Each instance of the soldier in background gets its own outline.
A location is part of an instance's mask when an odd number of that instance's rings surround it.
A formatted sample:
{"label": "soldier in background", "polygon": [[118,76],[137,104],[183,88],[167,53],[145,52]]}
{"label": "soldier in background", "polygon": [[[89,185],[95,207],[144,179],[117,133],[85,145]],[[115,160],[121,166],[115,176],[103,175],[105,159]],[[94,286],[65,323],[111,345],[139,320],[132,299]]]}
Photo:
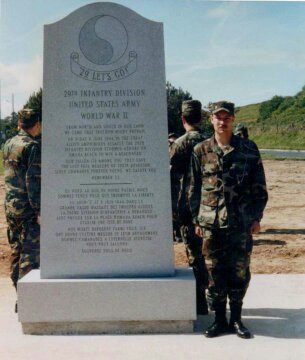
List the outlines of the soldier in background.
{"label": "soldier in background", "polygon": [[244,139],[247,140],[249,138],[248,129],[246,126],[241,123],[238,123],[236,127],[235,126],[234,135],[235,135],[239,136]]}
{"label": "soldier in background", "polygon": [[41,172],[41,142],[40,138],[41,130],[41,120],[36,112],[31,109],[23,109],[18,114],[18,127],[19,131],[17,135],[6,142],[3,149],[4,176],[5,184],[5,211],[8,227],[7,231],[8,239],[11,249],[11,278],[14,286],[17,288],[17,281],[31,270],[39,268],[40,260],[40,194]]}
{"label": "soldier in background", "polygon": [[[268,197],[263,166],[259,152],[255,143],[250,140],[246,140],[232,134],[234,118],[234,104],[226,101],[221,101],[213,104],[211,120],[214,128],[214,136],[195,146],[191,161],[187,186],[187,192],[193,220],[196,227],[196,234],[203,237],[207,255],[211,262],[210,275],[210,282],[208,290],[208,300],[215,311],[215,321],[205,332],[206,337],[214,337],[223,333],[232,332],[243,338],[250,338],[251,334],[241,321],[242,304],[250,281],[250,256],[253,244],[252,235],[260,231],[260,223]],[[231,317],[229,325],[226,318],[226,309],[227,297],[230,302]]]}
{"label": "soldier in background", "polygon": [[[172,207],[172,211],[173,233],[173,238],[174,242],[182,242],[182,240],[180,230],[180,225],[177,216],[177,209],[176,205],[178,197],[180,185],[179,178],[176,173],[172,170],[172,166],[170,166],[170,173],[171,189]],[[172,147],[177,137],[178,136],[174,133],[170,133],[168,136],[169,155]]]}
{"label": "soldier in background", "polygon": [[168,141],[169,151],[171,147],[177,138],[177,135],[174,133],[170,133],[168,136]]}
{"label": "soldier in background", "polygon": [[[208,313],[205,291],[208,281],[208,276],[202,251],[202,238],[195,235],[195,228],[192,222],[192,218],[186,200],[186,196],[185,192],[187,175],[191,156],[194,146],[205,139],[205,135],[200,132],[202,104],[196,100],[189,100],[182,103],[182,120],[186,133],[177,139],[171,147],[170,153],[171,176],[177,183],[176,192],[173,196],[173,212],[176,216],[179,223],[181,236],[185,244],[187,257],[190,265],[193,269],[196,281],[196,291],[197,313],[203,315]],[[172,189],[176,185],[172,184]]]}

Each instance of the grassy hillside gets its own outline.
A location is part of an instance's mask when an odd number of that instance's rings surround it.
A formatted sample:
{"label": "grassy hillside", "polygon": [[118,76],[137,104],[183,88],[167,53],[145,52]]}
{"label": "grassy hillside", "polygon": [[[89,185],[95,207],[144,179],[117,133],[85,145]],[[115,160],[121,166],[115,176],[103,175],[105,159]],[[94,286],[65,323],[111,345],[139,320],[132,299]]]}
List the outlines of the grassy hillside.
{"label": "grassy hillside", "polygon": [[251,104],[242,107],[236,108],[236,122],[239,123],[239,122],[244,123],[255,122],[258,120],[259,114],[259,110],[260,104]]}
{"label": "grassy hillside", "polygon": [[240,107],[236,109],[236,123],[244,123],[248,128],[250,138],[254,140],[260,148],[276,148],[300,150],[305,149],[305,86],[301,91],[294,96],[280,97],[282,96],[275,96],[271,99],[257,104],[252,104]]}
{"label": "grassy hillside", "polygon": [[296,150],[301,150],[305,149],[305,130],[295,131],[289,131],[284,129],[277,131],[276,127],[271,127],[265,130],[257,126],[253,126],[249,128],[250,138],[255,141],[259,148],[279,149]]}

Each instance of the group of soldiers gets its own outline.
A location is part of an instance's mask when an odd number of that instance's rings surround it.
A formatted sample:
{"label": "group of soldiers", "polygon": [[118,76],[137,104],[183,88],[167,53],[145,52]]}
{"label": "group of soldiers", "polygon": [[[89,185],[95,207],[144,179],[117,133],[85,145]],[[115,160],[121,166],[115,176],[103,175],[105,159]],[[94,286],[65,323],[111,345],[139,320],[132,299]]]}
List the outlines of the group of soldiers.
{"label": "group of soldiers", "polygon": [[[203,333],[208,337],[213,337],[226,333],[234,333],[243,338],[250,338],[251,334],[241,321],[242,304],[250,281],[250,257],[253,244],[252,235],[260,231],[260,223],[268,198],[263,164],[256,144],[248,138],[248,134],[245,128],[240,125],[236,130],[237,135],[233,134],[233,128],[235,117],[235,108],[233,103],[226,101],[220,101],[212,104],[210,119],[214,129],[214,135],[207,139],[201,131],[201,103],[195,99],[182,102],[182,122],[186,133],[170,144],[170,159],[172,190],[172,199],[175,229],[179,228],[182,239],[185,245],[188,261],[193,270],[196,281],[197,314],[208,314],[208,307],[215,312],[215,322]],[[226,309],[228,299],[230,308],[230,322],[226,317]],[[210,263],[208,270],[203,253],[203,249]]]}
{"label": "group of soldiers", "polygon": [[[244,129],[236,129],[242,132],[237,135],[233,134],[234,112],[234,104],[226,101],[214,102],[211,114],[211,120],[214,130],[213,136],[207,139],[201,131],[202,106],[198,100],[190,100],[182,102],[182,122],[186,133],[177,139],[169,137],[173,212],[176,233],[180,235],[185,245],[189,265],[193,268],[196,284],[197,314],[208,314],[208,307],[215,312],[215,321],[205,332],[206,337],[214,337],[224,333],[232,332],[243,338],[249,338],[251,334],[241,321],[242,304],[250,281],[250,256],[253,244],[252,235],[260,231],[260,223],[268,197],[263,166],[257,146],[248,137]],[[39,268],[40,260],[40,205],[41,161],[41,117],[32,109],[22,109],[18,115],[18,134],[6,142],[3,149],[6,194],[5,199],[5,210],[8,227],[7,233],[12,252],[11,259],[11,277],[13,284],[17,289],[18,280],[31,270]],[[230,306],[230,323],[226,317],[227,299]],[[208,270],[203,253],[203,248],[211,264]]]}

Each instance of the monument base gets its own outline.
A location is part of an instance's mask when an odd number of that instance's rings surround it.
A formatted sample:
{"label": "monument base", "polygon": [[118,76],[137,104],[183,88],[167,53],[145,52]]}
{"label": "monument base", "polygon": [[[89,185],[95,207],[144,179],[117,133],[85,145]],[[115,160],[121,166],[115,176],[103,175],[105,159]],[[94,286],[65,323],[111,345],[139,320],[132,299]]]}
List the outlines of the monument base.
{"label": "monument base", "polygon": [[180,333],[189,333],[193,332],[193,321],[121,321],[123,322],[117,321],[112,322],[74,322],[66,323],[62,322],[46,323],[22,323],[22,329],[24,334],[33,335],[82,335],[105,334],[151,334]]}
{"label": "monument base", "polygon": [[147,278],[135,278],[57,279],[40,279],[40,270],[33,270],[18,282],[18,315],[25,334],[114,334],[153,333],[187,333],[193,331],[193,322],[196,318],[196,286],[192,268],[180,268],[175,270],[175,276],[171,277]]}

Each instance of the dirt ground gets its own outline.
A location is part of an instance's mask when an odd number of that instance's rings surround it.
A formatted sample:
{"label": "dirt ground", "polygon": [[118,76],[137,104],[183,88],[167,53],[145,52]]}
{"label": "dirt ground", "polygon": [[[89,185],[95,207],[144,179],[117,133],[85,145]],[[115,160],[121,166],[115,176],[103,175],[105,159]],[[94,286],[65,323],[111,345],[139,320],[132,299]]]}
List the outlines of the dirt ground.
{"label": "dirt ground", "polygon": [[[269,199],[261,224],[262,228],[259,234],[254,236],[254,245],[251,260],[251,272],[261,274],[294,273],[305,273],[305,193],[304,189],[305,181],[305,161],[299,161],[287,160],[283,161],[269,160],[265,160],[264,165],[266,174]],[[186,260],[182,243],[175,244],[175,258],[177,264],[183,264]]]}
{"label": "dirt ground", "polygon": [[[269,160],[265,160],[264,163],[266,173],[269,196],[269,200],[262,223],[262,232],[254,237],[254,246],[251,261],[251,269],[252,273],[262,273],[266,274],[283,273],[305,273],[305,193],[304,189],[305,181],[305,161],[299,161],[287,160],[283,161]],[[0,277],[7,277],[9,274],[9,261],[10,251],[6,237],[6,225],[3,207],[4,188],[3,181],[3,175],[0,178]],[[174,243],[176,265],[182,265],[186,264],[186,259],[183,243]]]}

